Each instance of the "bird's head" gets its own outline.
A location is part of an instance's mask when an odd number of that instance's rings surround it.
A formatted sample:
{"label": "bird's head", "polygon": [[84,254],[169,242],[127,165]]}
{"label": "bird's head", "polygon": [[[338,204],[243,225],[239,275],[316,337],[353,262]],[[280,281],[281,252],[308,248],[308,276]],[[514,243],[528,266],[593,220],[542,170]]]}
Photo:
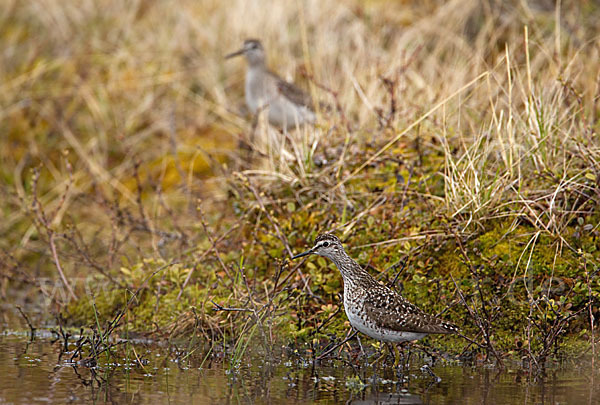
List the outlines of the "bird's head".
{"label": "bird's head", "polygon": [[256,39],[246,39],[244,43],[243,47],[237,51],[229,54],[224,57],[227,59],[241,55],[245,56],[249,64],[252,65],[263,64],[265,60],[265,52],[263,47],[260,41]]}
{"label": "bird's head", "polygon": [[293,257],[292,259],[298,258],[312,254],[315,254],[321,256],[326,257],[332,260],[344,254],[344,249],[341,242],[338,237],[332,234],[325,233],[319,235],[316,239],[313,247],[310,249]]}

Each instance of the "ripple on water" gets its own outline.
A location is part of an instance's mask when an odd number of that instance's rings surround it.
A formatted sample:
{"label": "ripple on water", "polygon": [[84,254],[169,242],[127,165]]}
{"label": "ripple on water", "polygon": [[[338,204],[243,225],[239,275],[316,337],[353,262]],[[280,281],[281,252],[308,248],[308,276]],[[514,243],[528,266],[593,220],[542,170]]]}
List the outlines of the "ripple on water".
{"label": "ripple on water", "polygon": [[102,362],[94,371],[68,361],[68,355],[60,356],[60,344],[51,342],[50,335],[40,334],[32,343],[26,333],[3,332],[0,336],[0,403],[16,404],[85,402],[142,403],[220,403],[224,402],[285,403],[337,403],[350,401],[355,404],[486,403],[521,404],[554,403],[600,403],[600,375],[597,370],[592,370],[590,362],[549,370],[546,379],[534,380],[522,369],[508,369],[501,371],[493,368],[450,365],[438,365],[432,368],[441,381],[437,382],[429,374],[421,372],[417,361],[405,375],[399,377],[389,370],[381,370],[374,376],[371,368],[356,369],[338,364],[324,364],[317,367],[303,367],[291,358],[274,365],[270,364],[261,356],[255,356],[250,363],[244,363],[234,367],[215,360],[200,351],[184,359],[171,356],[168,347],[138,343],[128,347],[129,356]]}

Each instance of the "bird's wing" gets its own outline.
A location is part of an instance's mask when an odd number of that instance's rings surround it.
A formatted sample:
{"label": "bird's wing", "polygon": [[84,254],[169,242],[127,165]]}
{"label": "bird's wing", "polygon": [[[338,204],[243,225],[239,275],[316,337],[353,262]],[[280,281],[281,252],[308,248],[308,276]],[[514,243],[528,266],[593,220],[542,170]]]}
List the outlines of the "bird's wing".
{"label": "bird's wing", "polygon": [[383,286],[377,286],[370,289],[367,293],[364,303],[364,308],[367,317],[373,321],[378,327],[396,331],[402,331],[420,333],[427,333],[448,334],[457,332],[458,328],[454,325],[424,312],[416,306],[407,301],[400,295],[388,288]]}
{"label": "bird's wing", "polygon": [[312,98],[307,93],[291,83],[287,82],[278,76],[271,72],[270,73],[277,78],[277,91],[296,105],[304,106],[312,110],[313,108]]}

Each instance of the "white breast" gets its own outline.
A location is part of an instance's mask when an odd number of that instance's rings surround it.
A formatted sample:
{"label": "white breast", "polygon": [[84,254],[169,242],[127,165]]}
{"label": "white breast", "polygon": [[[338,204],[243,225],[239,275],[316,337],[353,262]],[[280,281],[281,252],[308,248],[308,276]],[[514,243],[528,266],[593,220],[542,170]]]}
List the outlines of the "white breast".
{"label": "white breast", "polygon": [[252,114],[256,114],[257,111],[269,103],[268,90],[263,72],[258,71],[257,69],[249,68],[246,73],[245,84],[245,100],[248,108]]}
{"label": "white breast", "polygon": [[[360,315],[360,311],[354,312],[347,304],[346,296],[344,299],[344,305],[345,311],[351,325],[359,331],[375,339],[387,342],[398,342],[418,340],[421,339],[427,335],[426,333],[421,333],[402,331],[396,331],[377,327],[373,322],[369,322],[365,317]],[[362,308],[361,304],[358,308]]]}

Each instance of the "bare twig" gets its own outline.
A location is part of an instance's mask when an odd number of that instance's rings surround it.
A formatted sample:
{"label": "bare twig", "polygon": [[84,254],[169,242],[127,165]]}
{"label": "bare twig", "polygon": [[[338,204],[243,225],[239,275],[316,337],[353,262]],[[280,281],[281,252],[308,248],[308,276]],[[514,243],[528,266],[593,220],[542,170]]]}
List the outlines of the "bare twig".
{"label": "bare twig", "polygon": [[30,330],[31,335],[31,339],[33,339],[35,337],[35,333],[36,329],[32,324],[29,318],[19,305],[16,306],[16,307],[18,311],[19,311],[21,315],[25,320]]}
{"label": "bare twig", "polygon": [[318,356],[316,360],[321,360],[325,358],[330,354],[337,349],[342,346],[353,338],[358,334],[358,330],[354,330],[351,334],[340,343],[335,345],[334,346]]}
{"label": "bare twig", "polygon": [[54,240],[55,235],[54,232],[48,229],[49,242],[53,259],[62,280],[70,294],[72,298],[76,300],[77,298],[72,288],[65,275],[59,260]]}
{"label": "bare twig", "polygon": [[227,267],[221,258],[220,252],[217,247],[217,243],[213,237],[204,219],[204,214],[199,203],[197,206],[197,211],[199,215],[199,219],[210,243],[217,259],[228,278],[231,279],[231,276]]}
{"label": "bare twig", "polygon": [[481,317],[476,311],[470,307],[460,289],[453,276],[450,274],[452,280],[458,293],[462,303],[469,313],[471,317],[475,322],[481,333],[486,341],[486,345],[482,345],[460,333],[457,334],[471,343],[475,344],[479,347],[484,348],[488,351],[491,351],[501,367],[503,366],[503,362],[501,357],[491,342],[488,330]]}
{"label": "bare twig", "polygon": [[258,192],[251,182],[249,178],[245,177],[247,187],[248,187],[253,194],[261,209],[275,230],[278,237],[283,244],[290,258],[294,256],[288,241],[283,235],[276,221],[272,217],[266,208]]}
{"label": "bare twig", "polygon": [[594,370],[594,363],[596,351],[595,350],[595,325],[593,311],[592,300],[593,302],[593,297],[589,272],[587,268],[587,261],[584,261],[584,269],[586,273],[586,282],[588,289],[588,307],[590,324],[591,336],[592,358],[592,370]]}
{"label": "bare twig", "polygon": [[[34,170],[32,190],[33,198],[32,205],[32,209],[36,216],[38,224],[44,229],[48,238],[52,256],[60,277],[72,298],[78,299],[66,277],[61,265],[56,248],[54,240],[55,232],[52,228],[51,224],[59,211],[55,209],[52,218],[48,218],[45,213],[44,209],[38,197],[38,188],[40,173],[39,167]],[[59,204],[59,207],[64,204],[65,196],[70,187],[68,184]],[[69,180],[69,185],[72,181],[72,177],[70,173]],[[70,164],[67,164],[67,168],[70,169]]]}
{"label": "bare twig", "polygon": [[214,310],[216,311],[235,312],[253,312],[253,310],[252,309],[244,308],[236,308],[224,307],[219,304],[218,304],[212,300],[209,301],[215,306]]}

